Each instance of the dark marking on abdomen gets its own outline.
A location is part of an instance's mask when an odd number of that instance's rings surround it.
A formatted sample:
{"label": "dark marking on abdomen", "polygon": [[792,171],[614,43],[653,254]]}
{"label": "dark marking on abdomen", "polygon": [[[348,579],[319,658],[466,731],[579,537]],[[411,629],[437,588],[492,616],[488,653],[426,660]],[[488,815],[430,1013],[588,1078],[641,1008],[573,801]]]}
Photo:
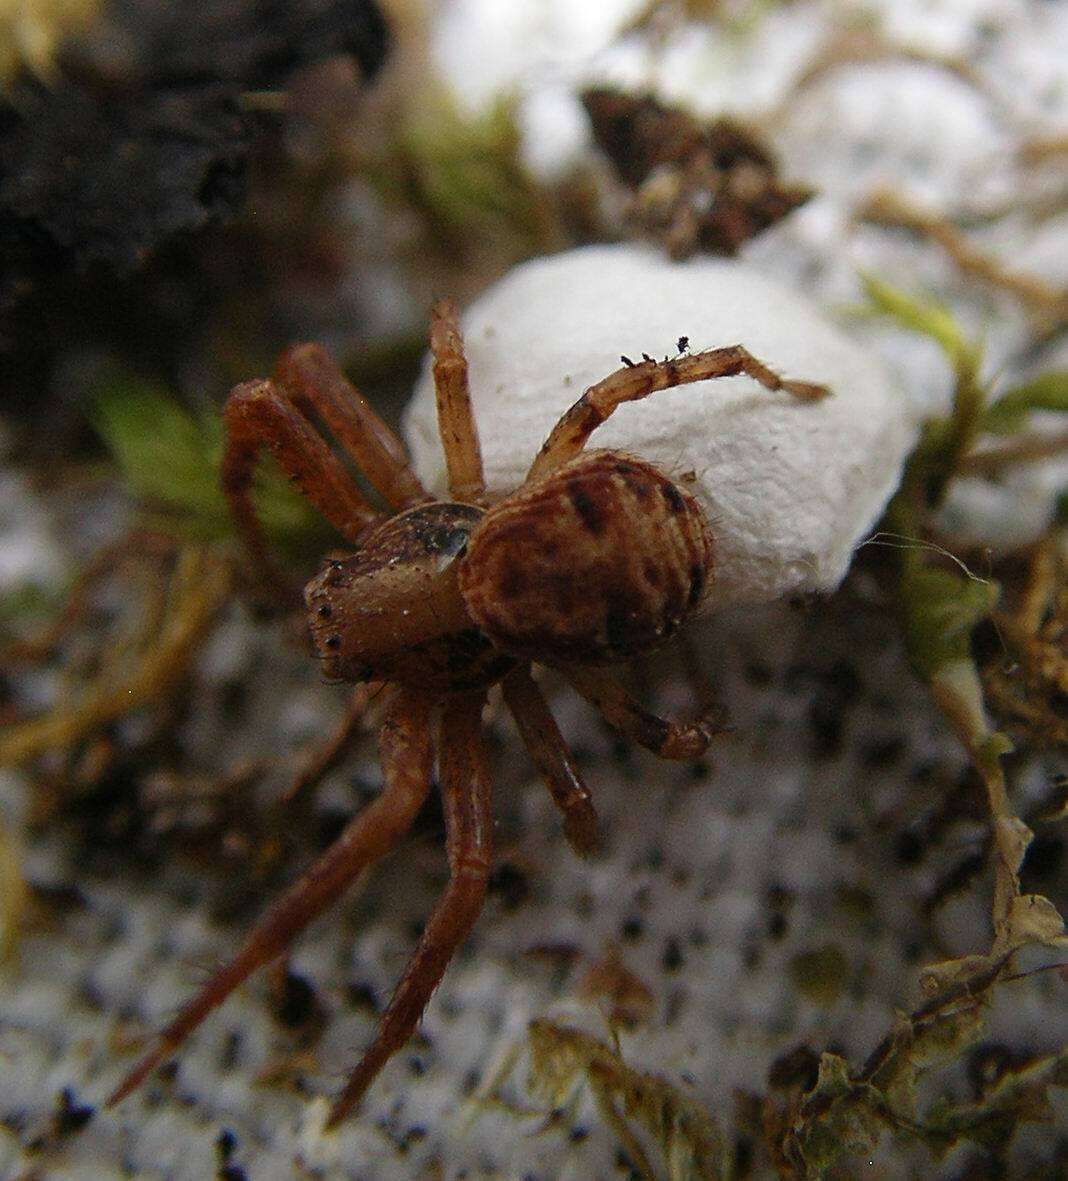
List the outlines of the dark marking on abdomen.
{"label": "dark marking on abdomen", "polygon": [[687,605],[691,609],[697,605],[704,587],[705,579],[705,570],[700,564],[693,564],[690,569],[690,587]]}
{"label": "dark marking on abdomen", "polygon": [[661,491],[666,502],[673,513],[677,515],[685,511],[685,503],[682,495],[670,480],[665,480],[660,486]]}
{"label": "dark marking on abdomen", "polygon": [[604,507],[591,497],[580,480],[570,480],[567,485],[567,495],[587,530],[594,535],[599,535],[603,533],[606,526]]}

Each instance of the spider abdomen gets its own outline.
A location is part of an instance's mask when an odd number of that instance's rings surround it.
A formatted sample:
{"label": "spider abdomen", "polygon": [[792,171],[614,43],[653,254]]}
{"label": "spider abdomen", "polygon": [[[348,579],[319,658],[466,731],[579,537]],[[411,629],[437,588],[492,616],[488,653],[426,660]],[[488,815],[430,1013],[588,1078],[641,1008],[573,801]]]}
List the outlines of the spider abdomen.
{"label": "spider abdomen", "polygon": [[578,456],[543,479],[523,487],[490,510],[473,531],[459,569],[460,588],[471,617],[493,644],[511,655],[552,663],[613,663],[654,647],[672,634],[701,599],[712,565],[712,543],[706,519],[697,501],[649,463],[620,451],[590,451]]}

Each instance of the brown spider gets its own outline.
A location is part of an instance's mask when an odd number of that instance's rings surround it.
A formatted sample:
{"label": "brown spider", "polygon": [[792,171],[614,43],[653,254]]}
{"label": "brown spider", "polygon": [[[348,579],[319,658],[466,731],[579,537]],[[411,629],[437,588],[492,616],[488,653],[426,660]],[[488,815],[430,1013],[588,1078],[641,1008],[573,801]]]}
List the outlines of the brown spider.
{"label": "brown spider", "polygon": [[[318,345],[294,345],[279,358],[273,379],[242,383],[228,395],[223,483],[239,529],[256,564],[276,586],[285,587],[249,499],[254,465],[264,446],[355,552],[345,560],[329,562],[304,590],[312,635],[327,675],[347,682],[381,682],[388,697],[378,741],[385,784],[381,794],[263,916],[237,954],[185,1005],[109,1100],[118,1103],[254,970],[272,960],[364,870],[398,845],[428,795],[436,751],[450,874],[376,1033],[329,1115],[331,1126],[353,1109],[388,1059],[408,1040],[452,956],[482,909],[490,867],[491,796],[480,723],[487,690],[498,682],[525,744],[563,817],[567,840],[581,854],[596,848],[598,823],[590,796],[530,671],[533,660],[554,667],[621,733],[666,759],[695,759],[707,748],[713,729],[706,723],[671,723],[641,709],[604,667],[645,652],[671,635],[700,601],[713,565],[713,538],[698,502],[649,463],[620,451],[582,451],[592,431],[621,404],[679,384],[745,372],[766,387],[809,400],[825,393],[823,386],[781,380],[740,346],[627,365],[588,390],[556,423],[518,490],[488,506],[457,313],[449,300],[434,307],[430,335],[439,420],[452,501],[434,501],[414,476],[401,445]],[[375,510],[311,422],[312,414],[321,419],[396,515]]]}

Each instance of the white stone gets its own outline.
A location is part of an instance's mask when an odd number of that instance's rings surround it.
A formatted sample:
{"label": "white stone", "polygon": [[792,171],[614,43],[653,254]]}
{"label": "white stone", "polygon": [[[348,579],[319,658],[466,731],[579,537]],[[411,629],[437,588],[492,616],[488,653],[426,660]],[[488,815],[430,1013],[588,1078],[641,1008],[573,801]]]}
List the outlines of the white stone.
{"label": "white stone", "polygon": [[[589,247],[528,262],[516,268],[468,309],[463,319],[474,404],[489,491],[497,497],[517,488],[554,421],[587,387],[620,367],[620,355],[673,355],[679,336],[688,336],[692,351],[740,343],[783,376],[826,383],[833,393],[818,403],[804,403],[741,376],[682,386],[621,407],[593,436],[589,446],[625,449],[653,462],[697,496],[713,525],[717,564],[705,607],[771,600],[791,593],[833,590],[848,569],[854,548],[867,535],[897,485],[903,461],[915,437],[916,412],[873,355],[851,341],[803,297],[738,262],[703,259],[674,264],[654,249],[626,245]],[[444,460],[438,438],[432,385],[427,367],[407,413],[405,430],[417,472],[436,492],[444,493]]]}

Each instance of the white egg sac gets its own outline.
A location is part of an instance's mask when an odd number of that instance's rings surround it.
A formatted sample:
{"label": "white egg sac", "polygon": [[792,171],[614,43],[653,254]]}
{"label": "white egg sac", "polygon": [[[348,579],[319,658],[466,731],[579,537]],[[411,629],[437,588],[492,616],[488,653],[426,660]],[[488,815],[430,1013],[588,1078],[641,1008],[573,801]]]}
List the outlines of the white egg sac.
{"label": "white egg sac", "polygon": [[[715,541],[715,567],[703,610],[732,603],[766,601],[794,593],[831,591],[844,576],[856,545],[872,527],[898,484],[901,468],[916,435],[916,413],[875,356],[846,337],[798,292],[790,291],[740,262],[699,258],[675,264],[650,247],[617,245],[589,247],[524,263],[484,293],[463,315],[471,388],[489,493],[500,498],[522,483],[534,455],[561,413],[589,386],[620,367],[622,357],[674,355],[679,337],[687,337],[691,352],[740,343],[783,377],[826,384],[832,393],[818,402],[801,402],[785,392],[770,392],[745,375],[667,389],[622,407],[594,433],[587,446],[625,450],[651,461],[698,498],[710,518]],[[444,460],[438,435],[432,383],[427,365],[406,415],[405,430],[417,472],[434,491],[445,495]]]}

